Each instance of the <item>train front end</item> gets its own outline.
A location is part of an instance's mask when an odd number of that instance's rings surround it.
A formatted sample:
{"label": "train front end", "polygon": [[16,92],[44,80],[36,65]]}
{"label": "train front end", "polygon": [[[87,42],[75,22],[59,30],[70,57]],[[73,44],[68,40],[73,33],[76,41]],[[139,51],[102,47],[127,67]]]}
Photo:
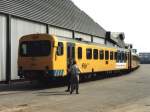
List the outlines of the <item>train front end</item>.
{"label": "train front end", "polygon": [[53,47],[55,42],[55,38],[53,36],[45,34],[33,34],[31,35],[24,36],[20,39],[19,44],[18,61],[18,75],[22,78],[30,80],[35,80],[50,77],[50,75],[48,75],[48,71],[51,69],[52,69],[53,64],[52,57],[53,51]]}

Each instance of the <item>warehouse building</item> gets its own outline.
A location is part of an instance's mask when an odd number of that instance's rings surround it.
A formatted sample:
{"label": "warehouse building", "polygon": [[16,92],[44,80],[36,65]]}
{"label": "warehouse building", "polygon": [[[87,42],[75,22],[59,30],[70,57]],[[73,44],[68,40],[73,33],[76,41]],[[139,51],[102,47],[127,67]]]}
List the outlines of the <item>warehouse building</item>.
{"label": "warehouse building", "polygon": [[56,36],[68,38],[82,38],[83,40],[97,43],[102,44],[106,44],[111,46],[115,46],[116,41],[110,38],[110,32],[107,32],[98,24],[85,13],[76,6],[75,5],[71,0],[0,0],[0,55],[0,82],[8,82],[11,80],[16,80],[20,78],[16,75],[18,71],[17,68],[18,46],[20,37],[27,34],[40,33],[55,34]]}
{"label": "warehouse building", "polygon": [[37,33],[43,33],[54,34],[60,37],[73,38],[82,38],[87,41],[90,41],[99,43],[104,44],[105,42],[105,35],[106,31],[99,25],[95,22],[86,14],[78,8],[76,7],[72,1],[68,0],[1,0],[0,3],[0,57],[0,81],[4,81],[8,82],[11,80],[16,80],[20,78],[17,75],[17,66],[18,48],[19,38],[24,35],[28,34]]}
{"label": "warehouse building", "polygon": [[142,52],[140,54],[139,52],[140,62],[142,64],[150,64],[150,53],[146,53]]}

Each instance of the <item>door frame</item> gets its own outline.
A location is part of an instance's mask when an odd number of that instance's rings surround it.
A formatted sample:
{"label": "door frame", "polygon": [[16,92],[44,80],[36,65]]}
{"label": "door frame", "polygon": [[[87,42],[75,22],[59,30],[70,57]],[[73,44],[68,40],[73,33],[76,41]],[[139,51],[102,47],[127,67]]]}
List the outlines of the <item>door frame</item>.
{"label": "door frame", "polygon": [[66,46],[67,52],[67,57],[66,55],[67,60],[66,58],[67,63],[67,67],[71,65],[72,63],[73,65],[73,60],[75,60],[75,43],[67,42],[67,48]]}

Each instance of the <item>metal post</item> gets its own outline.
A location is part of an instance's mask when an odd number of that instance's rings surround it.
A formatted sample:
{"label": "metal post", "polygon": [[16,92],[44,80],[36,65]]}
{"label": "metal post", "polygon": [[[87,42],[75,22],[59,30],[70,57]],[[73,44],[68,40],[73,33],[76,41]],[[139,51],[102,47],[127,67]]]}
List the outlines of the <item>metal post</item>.
{"label": "metal post", "polygon": [[91,34],[91,42],[93,42],[93,36]]}
{"label": "metal post", "polygon": [[6,37],[6,83],[9,84],[11,80],[11,15],[7,15],[7,24]]}
{"label": "metal post", "polygon": [[50,25],[46,24],[46,33],[49,34],[49,26]]}
{"label": "metal post", "polygon": [[72,31],[72,38],[75,39],[75,31]]}

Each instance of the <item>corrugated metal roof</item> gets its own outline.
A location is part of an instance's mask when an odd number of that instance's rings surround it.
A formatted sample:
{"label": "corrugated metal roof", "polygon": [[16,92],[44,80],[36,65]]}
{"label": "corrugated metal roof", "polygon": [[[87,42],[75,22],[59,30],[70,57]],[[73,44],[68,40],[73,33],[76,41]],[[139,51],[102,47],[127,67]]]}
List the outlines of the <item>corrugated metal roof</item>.
{"label": "corrugated metal roof", "polygon": [[99,25],[95,22],[86,14],[77,7],[72,1],[68,0],[0,0],[0,12],[5,13],[11,14],[12,15],[21,17],[32,20],[40,22],[45,23],[56,26],[68,29],[80,32],[97,36],[101,37],[105,37],[105,35],[106,31]]}

